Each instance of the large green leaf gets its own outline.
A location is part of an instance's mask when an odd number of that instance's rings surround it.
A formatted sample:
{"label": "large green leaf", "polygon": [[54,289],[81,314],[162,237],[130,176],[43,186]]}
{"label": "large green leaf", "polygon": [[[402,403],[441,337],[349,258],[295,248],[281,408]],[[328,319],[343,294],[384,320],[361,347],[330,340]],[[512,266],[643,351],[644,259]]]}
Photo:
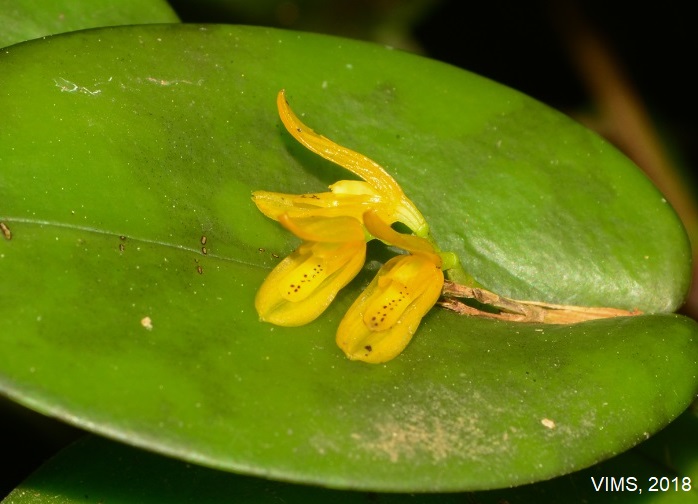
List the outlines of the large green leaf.
{"label": "large green leaf", "polygon": [[15,0],[0,0],[0,48],[23,41],[53,34],[89,28],[130,24],[161,23],[178,22],[177,16],[165,0],[120,0],[116,3],[112,0],[23,0],[19,3]]}
{"label": "large green leaf", "polygon": [[671,208],[629,161],[593,134],[523,95],[458,69],[382,47],[320,36],[242,27],[173,25],[109,29],[65,35],[11,48],[1,55],[0,218],[12,232],[12,240],[0,240],[0,388],[9,396],[40,411],[124,441],[213,467],[329,486],[403,491],[488,488],[524,483],[579,469],[627,448],[664,426],[687,406],[698,390],[696,323],[680,316],[659,314],[565,326],[520,325],[466,318],[437,308],[427,316],[414,340],[400,358],[379,367],[348,361],[334,345],[334,333],[341,316],[373,274],[383,251],[371,246],[367,268],[318,321],[301,328],[280,328],[258,322],[252,299],[265,274],[298,243],[250,202],[252,189],[316,192],[347,174],[297,146],[279,123],[274,104],[276,91],[285,86],[292,105],[318,131],[377,160],[391,172],[425,214],[441,247],[457,252],[470,274],[490,289],[520,298],[665,311],[679,306],[689,281],[690,256],[684,232]]}

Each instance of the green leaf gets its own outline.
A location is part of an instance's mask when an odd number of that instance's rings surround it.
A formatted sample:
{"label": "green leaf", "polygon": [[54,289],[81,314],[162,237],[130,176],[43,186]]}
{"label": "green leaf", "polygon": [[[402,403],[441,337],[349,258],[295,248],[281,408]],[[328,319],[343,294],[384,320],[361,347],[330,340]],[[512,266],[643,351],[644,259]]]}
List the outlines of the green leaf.
{"label": "green leaf", "polygon": [[[676,474],[646,459],[635,449],[589,469],[565,477],[522,487],[469,494],[370,494],[340,491],[234,475],[194,466],[95,437],[88,436],[63,451],[43,466],[9,495],[3,504],[37,504],[50,503],[71,504],[96,502],[149,504],[165,502],[172,504],[196,502],[202,504],[226,502],[275,503],[322,503],[331,502],[347,504],[373,502],[386,504],[408,502],[415,504],[476,502],[481,504],[522,503],[552,504],[561,502],[602,504],[606,502],[634,504],[639,501],[651,504],[668,503],[698,503],[698,491],[695,487],[695,478]],[[610,491],[610,478],[615,485],[623,485],[623,491]],[[654,484],[653,476],[662,484]]]}
{"label": "green leaf", "polygon": [[282,128],[275,109],[275,92],[284,87],[295,110],[317,131],[384,164],[422,210],[443,249],[455,251],[474,278],[497,293],[552,302],[637,308],[651,313],[672,310],[680,304],[689,281],[690,257],[684,231],[671,208],[625,157],[577,124],[520,94],[462,70],[383,47],[322,36],[246,27],[174,25],[107,29],[65,35],[10,48],[1,54],[0,219],[12,233],[12,240],[0,240],[0,390],[25,405],[112,438],[216,468],[326,486],[399,491],[461,490],[501,487],[548,478],[596,463],[643,440],[683,411],[698,391],[698,325],[678,315],[659,314],[565,326],[520,325],[467,318],[438,308],[429,313],[408,349],[394,361],[376,366],[348,361],[334,343],[334,332],[345,310],[372,276],[383,251],[371,246],[366,270],[344,290],[323,317],[301,328],[281,328],[258,322],[253,295],[271,268],[298,244],[287,232],[258,212],[249,198],[252,189],[317,192],[348,173],[303,150]]}
{"label": "green leaf", "polygon": [[20,42],[53,34],[91,28],[131,24],[162,23],[178,22],[177,16],[165,0],[120,0],[116,2],[109,0],[44,0],[23,0],[19,2],[12,0],[0,0],[0,48]]}

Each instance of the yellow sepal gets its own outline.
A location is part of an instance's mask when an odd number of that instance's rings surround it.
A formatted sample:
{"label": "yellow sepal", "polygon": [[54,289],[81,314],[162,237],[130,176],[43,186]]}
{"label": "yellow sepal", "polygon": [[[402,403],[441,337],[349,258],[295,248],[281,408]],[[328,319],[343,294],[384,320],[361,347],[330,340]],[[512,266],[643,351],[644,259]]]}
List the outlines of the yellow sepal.
{"label": "yellow sepal", "polygon": [[277,96],[277,106],[282,123],[293,137],[300,143],[313,152],[330,161],[345,168],[366,181],[380,193],[387,194],[402,194],[402,190],[395,180],[379,165],[369,158],[357,152],[342,146],[319,134],[303,123],[294,113],[285,97],[285,90],[281,89]]}
{"label": "yellow sepal", "polygon": [[381,269],[366,289],[349,309],[341,322],[336,335],[336,342],[350,359],[373,363],[381,363],[393,359],[403,351],[416,331],[423,317],[433,306],[440,296],[444,281],[443,271],[425,255],[402,255],[389,260]]}
{"label": "yellow sepal", "polygon": [[353,242],[363,242],[366,238],[362,227],[360,221],[354,218],[344,216],[331,218],[323,217],[293,218],[286,214],[279,216],[279,222],[288,230],[298,237],[305,241],[312,242],[326,242],[330,243]]}
{"label": "yellow sepal", "polygon": [[[342,146],[319,134],[303,123],[299,119],[292,110],[285,97],[285,90],[280,90],[277,96],[277,106],[281,120],[288,131],[297,141],[313,152],[330,161],[350,171],[365,181],[371,188],[371,192],[379,198],[381,204],[372,206],[378,209],[382,218],[390,223],[401,221],[420,236],[426,236],[429,230],[428,225],[421,213],[410,199],[406,196],[397,182],[377,163],[364,155]],[[341,185],[352,181],[341,181],[334,185],[333,194],[347,191],[347,185]],[[359,190],[361,194],[366,194],[361,186],[353,186],[349,191]]]}
{"label": "yellow sepal", "polygon": [[287,215],[283,215],[278,219],[285,227],[303,239],[307,239],[290,255],[277,265],[267,277],[255,296],[255,307],[261,320],[282,326],[296,326],[309,323],[319,316],[330,304],[338,292],[356,276],[365,262],[366,247],[363,230],[360,221],[350,217],[293,219]]}
{"label": "yellow sepal", "polygon": [[292,218],[305,217],[331,217],[346,216],[361,220],[363,213],[373,206],[373,199],[370,195],[362,194],[334,194],[330,192],[320,193],[300,194],[302,195],[278,193],[266,191],[254,191],[253,196],[253,201],[261,212],[271,219],[278,220],[280,215],[287,214]]}

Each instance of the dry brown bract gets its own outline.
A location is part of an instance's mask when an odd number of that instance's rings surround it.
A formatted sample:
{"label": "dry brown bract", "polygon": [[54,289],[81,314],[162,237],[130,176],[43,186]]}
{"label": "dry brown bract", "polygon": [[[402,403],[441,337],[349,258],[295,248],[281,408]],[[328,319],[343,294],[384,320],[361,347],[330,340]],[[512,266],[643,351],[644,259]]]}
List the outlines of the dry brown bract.
{"label": "dry brown bract", "polygon": [[[604,307],[590,307],[552,304],[534,301],[515,300],[500,296],[494,293],[481,288],[469,287],[452,282],[446,281],[442,291],[442,298],[438,303],[444,307],[460,314],[516,322],[532,322],[552,324],[569,324],[598,319],[615,317],[641,315],[642,311],[636,310],[629,311],[621,309]],[[471,299],[498,311],[495,312],[484,311],[469,305],[458,299]]]}

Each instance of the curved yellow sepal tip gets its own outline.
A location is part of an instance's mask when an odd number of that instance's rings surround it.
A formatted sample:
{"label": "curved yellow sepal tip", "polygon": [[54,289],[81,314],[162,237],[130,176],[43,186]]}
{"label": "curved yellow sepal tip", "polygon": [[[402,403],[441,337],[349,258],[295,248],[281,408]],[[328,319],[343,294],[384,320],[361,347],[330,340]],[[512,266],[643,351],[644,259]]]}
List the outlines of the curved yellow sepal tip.
{"label": "curved yellow sepal tip", "polygon": [[364,180],[371,188],[369,193],[365,187],[355,185],[350,188],[351,182],[341,181],[333,186],[332,193],[338,193],[359,191],[359,195],[372,193],[380,199],[381,212],[389,223],[400,221],[407,225],[418,235],[425,237],[428,233],[428,224],[413,202],[406,196],[397,182],[377,163],[364,155],[342,146],[319,134],[303,123],[299,119],[292,110],[285,96],[285,90],[280,90],[277,96],[277,107],[282,122],[290,134],[300,143],[313,152],[330,161],[350,171]]}
{"label": "curved yellow sepal tip", "polygon": [[[347,285],[360,271],[365,260],[366,248],[362,226],[358,220],[349,217],[300,219],[295,220],[285,215],[280,220],[283,225],[302,238],[306,237],[311,238],[299,246],[294,252],[275,267],[262,284],[255,297],[255,307],[261,320],[282,326],[296,326],[306,324],[316,319],[330,304],[340,289]],[[339,240],[342,235],[345,239]]]}
{"label": "curved yellow sepal tip", "polygon": [[277,96],[277,106],[282,122],[290,134],[299,142],[311,151],[336,164],[345,168],[368,182],[382,193],[389,193],[402,194],[402,190],[395,180],[379,165],[369,158],[348,148],[344,147],[317,133],[301,121],[292,110],[285,96],[285,90],[280,90]]}
{"label": "curved yellow sepal tip", "polygon": [[336,342],[350,359],[373,363],[381,363],[391,360],[401,353],[410,341],[425,314],[432,308],[440,296],[444,281],[443,273],[439,267],[423,255],[404,255],[393,258],[386,263],[366,289],[350,308],[341,322],[336,335]]}

